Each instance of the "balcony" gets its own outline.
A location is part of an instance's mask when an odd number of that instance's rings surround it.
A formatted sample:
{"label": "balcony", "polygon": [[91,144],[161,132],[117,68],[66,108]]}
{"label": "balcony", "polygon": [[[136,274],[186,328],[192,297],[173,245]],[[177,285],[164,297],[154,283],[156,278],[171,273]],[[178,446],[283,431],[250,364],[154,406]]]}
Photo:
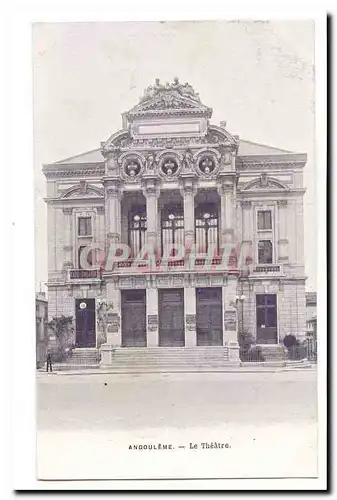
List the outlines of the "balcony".
{"label": "balcony", "polygon": [[263,274],[278,274],[283,273],[283,269],[281,265],[273,264],[263,264],[255,266],[255,267],[253,271],[254,273]]}
{"label": "balcony", "polygon": [[229,274],[238,274],[237,263],[236,259],[231,258],[226,266],[221,256],[210,258],[202,256],[200,257],[191,258],[188,256],[183,259],[169,260],[157,258],[158,259],[141,260],[132,258],[114,263],[112,269],[106,270],[107,273],[130,273],[161,272],[164,270],[171,271],[178,270],[204,272],[207,270],[222,272]]}
{"label": "balcony", "polygon": [[69,271],[69,276],[71,280],[74,279],[78,280],[91,279],[100,279],[101,277],[101,273],[100,269],[75,269]]}

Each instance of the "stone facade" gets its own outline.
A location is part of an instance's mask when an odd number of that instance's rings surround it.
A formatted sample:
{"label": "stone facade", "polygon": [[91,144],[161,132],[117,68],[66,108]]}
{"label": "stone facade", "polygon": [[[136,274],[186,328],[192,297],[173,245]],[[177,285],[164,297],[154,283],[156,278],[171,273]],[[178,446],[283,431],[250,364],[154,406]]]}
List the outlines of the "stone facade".
{"label": "stone facade", "polygon": [[46,352],[48,345],[48,330],[47,326],[48,316],[48,302],[44,292],[40,292],[36,294],[35,304],[36,302],[36,360],[37,366],[41,366],[45,361],[46,356]]}
{"label": "stone facade", "polygon": [[[228,345],[237,358],[237,329],[251,334],[258,343],[279,343],[288,332],[303,338],[306,328],[305,280],[303,238],[303,168],[306,162],[306,155],[243,141],[229,133],[223,121],[219,126],[210,124],[212,109],[204,105],[192,87],[175,79],[172,84],[161,85],[158,80],[148,88],[139,103],[123,116],[123,128],[115,133],[97,149],[44,167],[47,182],[49,275],[48,282],[49,316],[62,314],[74,316],[74,342],[81,347],[103,346],[102,353],[108,360],[113,346],[166,346]],[[90,341],[86,346],[86,329],[91,331]],[[140,321],[131,320],[136,310]],[[93,250],[87,259],[89,246]],[[174,246],[176,255],[169,253]]]}

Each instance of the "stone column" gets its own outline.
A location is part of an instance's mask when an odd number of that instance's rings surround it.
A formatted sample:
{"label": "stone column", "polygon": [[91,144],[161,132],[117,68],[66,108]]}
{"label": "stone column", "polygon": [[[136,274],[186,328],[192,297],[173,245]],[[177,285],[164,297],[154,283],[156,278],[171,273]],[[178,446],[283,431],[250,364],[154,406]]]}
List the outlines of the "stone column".
{"label": "stone column", "polygon": [[184,211],[184,234],[185,252],[187,252],[191,249],[195,242],[195,220],[194,199],[196,192],[196,188],[193,179],[184,179],[183,186],[181,189],[181,193],[183,197]]}
{"label": "stone column", "polygon": [[185,320],[185,347],[192,347],[197,345],[196,322],[196,290],[193,286],[189,288],[185,288],[184,293],[184,298]]}
{"label": "stone column", "polygon": [[221,245],[234,242],[234,220],[235,208],[234,204],[235,200],[234,193],[234,184],[232,180],[223,180],[218,187],[218,192],[220,196],[221,200],[221,227],[220,232],[221,240]]}
{"label": "stone column", "polygon": [[73,268],[73,213],[72,215],[73,209],[71,208],[63,208],[64,220],[64,235],[65,233],[64,243],[65,243],[63,248],[64,252],[64,257],[63,268],[66,269]]}
{"label": "stone column", "polygon": [[147,347],[154,347],[158,346],[159,342],[158,323],[158,290],[155,288],[146,288],[146,297],[147,331]]}
{"label": "stone column", "polygon": [[111,243],[119,243],[121,239],[121,196],[120,187],[118,183],[108,184],[106,191],[107,205],[107,236]]}
{"label": "stone column", "polygon": [[234,278],[228,278],[227,285],[222,287],[223,299],[223,345],[228,347],[228,362],[235,364],[240,364],[238,337],[238,312],[236,308],[237,279],[233,277]]}
{"label": "stone column", "polygon": [[278,210],[278,225],[279,229],[278,240],[278,257],[279,261],[288,261],[289,256],[288,253],[288,245],[287,222],[287,200],[277,200]]}
{"label": "stone column", "polygon": [[147,221],[146,242],[147,248],[149,252],[151,251],[154,255],[157,251],[158,245],[158,200],[160,192],[158,188],[155,180],[148,180],[145,185],[143,191],[146,198]]}

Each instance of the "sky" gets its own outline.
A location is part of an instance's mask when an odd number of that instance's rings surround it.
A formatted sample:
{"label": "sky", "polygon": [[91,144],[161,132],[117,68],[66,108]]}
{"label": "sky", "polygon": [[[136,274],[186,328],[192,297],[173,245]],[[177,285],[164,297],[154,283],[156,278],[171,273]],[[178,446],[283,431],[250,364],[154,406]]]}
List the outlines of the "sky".
{"label": "sky", "polygon": [[164,83],[178,76],[181,82],[189,82],[199,94],[202,102],[213,109],[212,123],[227,122],[227,130],[243,139],[302,153],[308,153],[308,160],[304,170],[304,186],[307,190],[304,198],[305,248],[305,262],[308,290],[316,291],[317,267],[315,165],[315,98],[314,23],[310,21],[263,21],[169,22],[70,23],[38,23],[33,27],[34,124],[34,153],[36,248],[36,286],[43,289],[47,278],[47,229],[45,196],[46,183],[41,166],[99,147],[100,143],[122,127],[121,114],[134,106],[145,89],[158,78]]}

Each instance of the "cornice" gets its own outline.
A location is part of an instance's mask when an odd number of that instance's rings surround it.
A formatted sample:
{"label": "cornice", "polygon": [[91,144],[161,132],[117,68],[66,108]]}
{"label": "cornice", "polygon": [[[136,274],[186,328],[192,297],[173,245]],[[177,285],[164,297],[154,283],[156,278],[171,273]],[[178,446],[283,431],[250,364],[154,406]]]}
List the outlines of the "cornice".
{"label": "cornice", "polygon": [[255,169],[257,170],[273,168],[302,168],[305,166],[307,159],[307,155],[300,153],[290,153],[292,154],[272,155],[260,155],[238,156],[236,158],[236,166],[238,170],[251,170]]}
{"label": "cornice", "polygon": [[148,118],[169,117],[201,116],[211,118],[213,112],[212,108],[204,108],[206,109],[198,108],[179,108],[175,109],[151,110],[142,111],[142,110],[130,112],[127,115],[128,121],[133,122],[137,118]]}
{"label": "cornice", "polygon": [[72,177],[97,176],[103,176],[105,172],[105,167],[104,163],[96,164],[98,163],[90,164],[85,164],[83,163],[76,167],[72,164],[73,165],[62,165],[62,168],[58,165],[53,164],[49,165],[44,165],[42,171],[47,178]]}
{"label": "cornice", "polygon": [[241,200],[248,199],[253,200],[263,198],[267,198],[274,195],[279,197],[286,198],[294,196],[303,195],[307,192],[305,188],[296,188],[294,189],[290,188],[289,190],[275,189],[247,191],[243,191],[237,190],[236,192],[237,200]]}
{"label": "cornice", "polygon": [[84,197],[68,198],[44,198],[44,200],[47,204],[54,205],[59,205],[61,209],[64,205],[72,205],[76,206],[80,203],[87,202],[91,205],[96,204],[99,206],[102,206],[102,201],[104,204],[104,196],[98,197],[99,196],[95,197],[92,196],[88,197],[82,196]]}

